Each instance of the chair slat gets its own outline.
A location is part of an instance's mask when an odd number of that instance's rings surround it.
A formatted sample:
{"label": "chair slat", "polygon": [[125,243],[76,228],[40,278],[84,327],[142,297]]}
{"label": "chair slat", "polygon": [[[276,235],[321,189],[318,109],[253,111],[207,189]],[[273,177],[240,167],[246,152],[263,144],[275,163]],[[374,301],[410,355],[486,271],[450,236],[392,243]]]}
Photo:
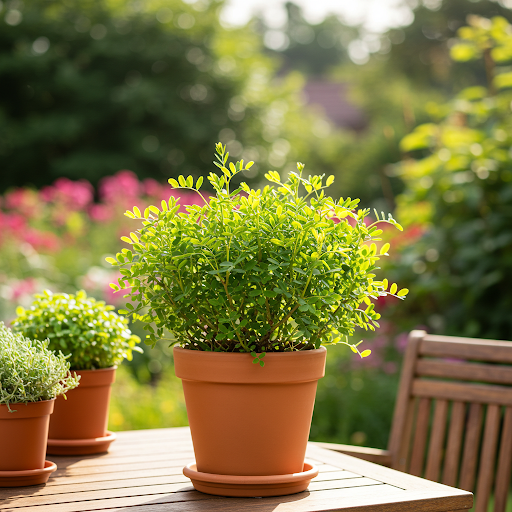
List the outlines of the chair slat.
{"label": "chair slat", "polygon": [[512,367],[489,364],[483,364],[463,362],[456,362],[436,360],[422,359],[417,362],[415,373],[419,376],[424,376],[437,377],[473,381],[478,381],[503,384],[512,384]]}
{"label": "chair slat", "polygon": [[466,431],[463,454],[462,462],[461,466],[459,488],[472,492],[473,490],[477,464],[479,443],[482,425],[483,408],[480,403],[471,403],[469,410],[469,416]]}
{"label": "chair slat", "polygon": [[413,475],[417,476],[421,476],[423,469],[429,422],[431,404],[431,400],[428,398],[421,398],[419,402],[418,413],[416,419],[416,426],[409,472]]}
{"label": "chair slat", "polygon": [[494,512],[505,512],[506,508],[510,485],[510,480],[512,461],[512,407],[507,407],[505,411],[501,439],[496,476]]}
{"label": "chair slat", "polygon": [[436,402],[428,452],[427,464],[424,478],[438,482],[443,452],[447,417],[448,407],[448,402],[445,400],[437,400]]}
{"label": "chair slat", "polygon": [[489,499],[494,478],[494,470],[496,455],[496,449],[500,424],[501,414],[501,410],[500,406],[494,405],[488,405],[484,432],[477,483],[475,512],[486,512]]}
{"label": "chair slat", "polygon": [[461,383],[433,380],[414,379],[411,393],[415,396],[460,401],[475,402],[483,404],[490,404],[512,406],[512,389],[504,386],[466,383]]}
{"label": "chair slat", "polygon": [[422,356],[450,358],[505,363],[512,363],[512,343],[505,341],[487,340],[430,335],[424,337],[419,347],[419,354]]}
{"label": "chair slat", "polygon": [[409,336],[407,347],[404,358],[398,391],[392,424],[388,447],[388,451],[392,454],[392,467],[396,469],[401,468],[398,459],[400,450],[403,440],[404,431],[409,413],[407,408],[411,404],[410,400],[411,396],[411,389],[414,373],[414,369],[417,358],[417,348],[426,333],[423,331],[412,331]]}
{"label": "chair slat", "polygon": [[451,486],[456,486],[462,440],[464,425],[466,408],[466,404],[462,402],[454,402],[452,407],[449,432],[447,442],[445,462],[444,466],[442,483]]}
{"label": "chair slat", "polygon": [[403,433],[402,440],[398,454],[397,460],[395,461],[394,468],[395,469],[405,472],[407,471],[413,429],[416,401],[418,400],[413,398],[408,401],[407,414]]}

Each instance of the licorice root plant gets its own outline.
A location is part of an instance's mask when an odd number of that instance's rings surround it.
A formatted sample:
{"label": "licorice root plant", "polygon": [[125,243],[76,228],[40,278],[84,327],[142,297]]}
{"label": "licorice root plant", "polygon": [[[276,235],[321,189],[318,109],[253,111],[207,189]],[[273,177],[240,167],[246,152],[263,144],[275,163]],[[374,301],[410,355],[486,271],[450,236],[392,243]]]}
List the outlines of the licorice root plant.
{"label": "licorice root plant", "polygon": [[299,163],[286,180],[282,180],[277,172],[271,171],[265,177],[274,184],[255,191],[243,183],[233,191],[230,187],[233,177],[253,164],[242,161],[229,164],[225,146],[217,143],[215,164],[223,174],[210,173],[208,179],[215,192],[213,196],[203,195],[200,189],[203,179],[199,178],[194,186],[192,177],[168,180],[173,187],[197,191],[204,201],[204,206],[187,206],[186,213],[178,212],[180,205],[173,197],[161,203],[161,207],[151,206],[142,213],[136,206],[125,215],[142,223],[140,228],[121,239],[132,246],[106,260],[119,268],[123,277],[110,285],[117,291],[124,289],[129,300],[123,313],[143,322],[148,333],[146,343],[154,345],[168,330],[173,334],[170,342],[192,350],[253,353],[254,362],[264,366],[264,353],[313,349],[328,344],[345,343],[364,358],[370,350],[359,351],[358,344],[349,341],[356,327],[375,331],[380,316],[374,309],[374,302],[379,296],[392,295],[402,299],[407,292],[376,278],[377,261],[390,249],[387,243],[376,249],[382,232],[378,225],[386,223],[402,228],[391,216],[379,216],[372,222],[368,221],[369,209],[356,209],[360,200],[351,198],[336,200],[326,195],[325,190],[333,183],[334,177],[314,176],[304,177],[304,165]]}

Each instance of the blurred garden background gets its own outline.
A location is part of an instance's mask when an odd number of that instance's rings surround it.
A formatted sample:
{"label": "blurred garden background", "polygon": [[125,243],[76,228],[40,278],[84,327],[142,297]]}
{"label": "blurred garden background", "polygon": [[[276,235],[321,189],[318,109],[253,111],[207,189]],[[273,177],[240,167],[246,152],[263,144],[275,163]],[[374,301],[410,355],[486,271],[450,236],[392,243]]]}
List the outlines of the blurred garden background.
{"label": "blurred garden background", "polygon": [[[384,263],[393,280],[412,291],[398,307],[393,300],[379,301],[377,308],[383,317],[380,331],[371,337],[360,333],[372,355],[361,361],[343,346],[329,348],[326,378],[320,381],[311,434],[313,440],[386,447],[402,356],[408,331],[416,327],[443,334],[512,340],[512,26],[512,4],[504,0],[397,0],[394,6],[404,14],[391,29],[376,31],[338,15],[312,21],[291,1],[278,24],[257,13],[244,26],[228,26],[221,16],[225,6],[221,0],[7,0],[0,3],[0,320],[11,322],[17,305],[30,306],[32,294],[47,288],[55,292],[80,290],[120,307],[124,301],[108,285],[119,277],[105,259],[124,247],[119,238],[133,230],[133,221],[123,216],[125,209],[158,203],[174,194],[166,179],[183,174],[197,177],[211,172],[215,141],[225,142],[232,157],[256,161],[243,178],[254,188],[265,182],[263,175],[271,168],[285,174],[300,160],[314,174],[335,175],[335,194],[360,199],[362,206],[393,213],[406,229],[402,232],[385,231],[384,237],[392,246],[392,257]],[[178,426],[187,424],[180,382],[173,375],[171,350],[163,342],[119,369],[109,423],[112,430]],[[182,205],[197,201],[193,195],[180,193]],[[132,331],[144,337],[136,323]]]}

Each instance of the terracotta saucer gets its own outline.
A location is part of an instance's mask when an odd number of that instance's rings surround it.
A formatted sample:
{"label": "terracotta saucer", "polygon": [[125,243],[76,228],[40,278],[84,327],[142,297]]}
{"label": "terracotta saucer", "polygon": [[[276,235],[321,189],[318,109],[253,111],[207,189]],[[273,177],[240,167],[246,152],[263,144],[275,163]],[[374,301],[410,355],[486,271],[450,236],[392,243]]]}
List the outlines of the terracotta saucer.
{"label": "terracotta saucer", "polygon": [[117,436],[114,432],[107,431],[107,436],[89,439],[48,439],[47,450],[47,454],[60,455],[75,455],[94,454],[107,452],[111,443],[115,440]]}
{"label": "terracotta saucer", "polygon": [[6,471],[0,471],[0,487],[16,487],[33,485],[47,483],[51,473],[57,469],[57,465],[50,461],[46,460],[44,468],[40,469],[30,470]]}
{"label": "terracotta saucer", "polygon": [[312,464],[304,463],[304,467],[303,472],[291,474],[262,476],[247,476],[221,475],[199,472],[196,470],[196,464],[192,463],[186,466],[183,470],[183,474],[192,480],[193,485],[196,490],[209,494],[234,497],[254,497],[277,496],[292,494],[304,491],[308,486],[312,478],[318,476],[318,468]]}

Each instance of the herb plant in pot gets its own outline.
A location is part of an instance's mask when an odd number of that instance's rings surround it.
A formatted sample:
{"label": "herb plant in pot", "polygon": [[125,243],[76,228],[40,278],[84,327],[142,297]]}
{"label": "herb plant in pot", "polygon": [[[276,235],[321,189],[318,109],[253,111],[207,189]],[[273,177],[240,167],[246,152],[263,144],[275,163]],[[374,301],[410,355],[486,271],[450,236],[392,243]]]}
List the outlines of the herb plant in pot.
{"label": "herb plant in pot", "polygon": [[173,197],[159,207],[151,206],[142,214],[136,207],[125,215],[143,222],[140,229],[121,239],[132,245],[106,261],[120,267],[123,277],[112,288],[128,290],[126,312],[146,323],[147,342],[152,345],[171,331],[176,375],[182,379],[197,464],[184,469],[198,490],[221,495],[255,496],[286,494],[304,490],[315,471],[304,463],[317,382],[323,376],[327,344],[344,343],[363,358],[370,354],[349,341],[356,327],[374,331],[379,317],[372,301],[389,294],[403,298],[407,292],[376,278],[374,273],[380,255],[387,254],[388,243],[377,252],[381,222],[399,226],[391,216],[366,223],[370,210],[357,210],[358,200],[346,199],[335,200],[325,194],[334,177],[304,176],[302,163],[284,182],[274,170],[265,176],[276,185],[253,191],[244,183],[234,190],[230,188],[233,177],[253,164],[229,163],[225,145],[216,145],[217,166],[223,173],[207,176],[215,193],[209,197],[200,193],[201,177],[194,186],[192,177],[168,180],[176,188],[195,190],[204,200],[204,206],[187,206],[187,213],[178,213],[180,206]]}
{"label": "herb plant in pot", "polygon": [[62,353],[56,354],[48,349],[48,341],[31,340],[13,332],[0,321],[0,487],[10,487],[45,483],[56,468],[55,464],[45,459],[49,420],[54,407],[55,398],[78,386],[78,377],[70,375],[68,362]]}
{"label": "herb plant in pot", "polygon": [[136,344],[141,340],[130,332],[127,319],[116,314],[113,307],[89,297],[82,291],[73,294],[55,294],[45,290],[42,294],[36,294],[32,305],[28,310],[18,306],[17,317],[13,322],[13,329],[31,338],[50,340],[49,348],[56,351],[62,351],[69,359],[71,370],[80,376],[80,387],[68,394],[67,400],[57,399],[50,423],[48,446],[48,454],[85,454],[106,452],[110,444],[115,438],[115,433],[107,431],[111,385],[114,381],[116,366],[125,358],[131,359],[133,350],[142,351]]}

